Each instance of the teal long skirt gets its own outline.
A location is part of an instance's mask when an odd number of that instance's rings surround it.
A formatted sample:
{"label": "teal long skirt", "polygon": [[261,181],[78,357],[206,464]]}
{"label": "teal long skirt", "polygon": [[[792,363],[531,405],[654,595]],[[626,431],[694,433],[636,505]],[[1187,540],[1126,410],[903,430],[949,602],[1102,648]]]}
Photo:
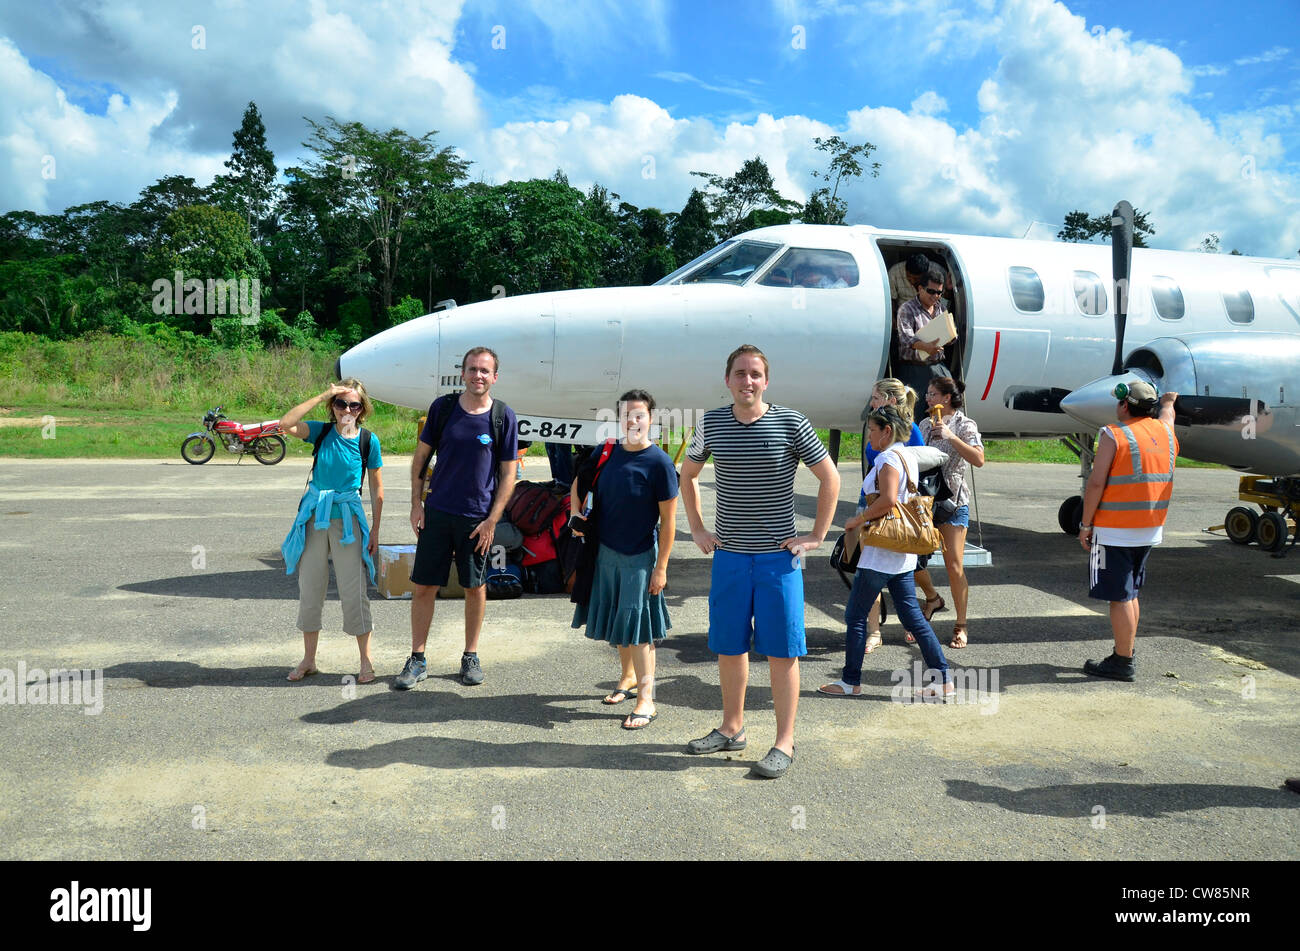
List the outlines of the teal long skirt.
{"label": "teal long skirt", "polygon": [[657,546],[637,555],[624,555],[602,544],[598,551],[591,596],[587,605],[576,605],[572,625],[575,629],[586,625],[586,637],[607,642],[616,647],[624,647],[663,640],[671,626],[662,592],[653,596],[648,594],[649,583],[657,557]]}

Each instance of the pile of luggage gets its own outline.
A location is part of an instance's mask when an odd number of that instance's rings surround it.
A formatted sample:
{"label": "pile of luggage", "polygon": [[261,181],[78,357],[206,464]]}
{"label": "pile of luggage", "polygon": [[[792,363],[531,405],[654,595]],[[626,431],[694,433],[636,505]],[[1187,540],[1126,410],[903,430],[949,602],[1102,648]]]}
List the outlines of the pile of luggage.
{"label": "pile of luggage", "polygon": [[517,483],[502,520],[497,526],[487,576],[487,598],[492,599],[516,598],[524,594],[555,594],[571,592],[582,541],[573,535],[568,525],[570,514],[569,486],[554,481],[542,483],[522,481]]}

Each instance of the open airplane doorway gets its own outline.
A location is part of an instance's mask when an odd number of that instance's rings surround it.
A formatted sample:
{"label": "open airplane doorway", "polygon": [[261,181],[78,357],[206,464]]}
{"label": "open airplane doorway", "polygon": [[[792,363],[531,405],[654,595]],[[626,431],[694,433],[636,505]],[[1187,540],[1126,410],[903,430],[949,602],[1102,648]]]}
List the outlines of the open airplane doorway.
{"label": "open airplane doorway", "polygon": [[[958,337],[945,348],[945,364],[958,382],[964,382],[966,369],[969,359],[968,335],[970,309],[969,287],[956,256],[948,244],[931,240],[879,238],[875,241],[888,274],[896,266],[901,273],[907,258],[916,253],[921,253],[944,268],[946,275],[943,299],[944,308],[952,314]],[[897,296],[892,280],[887,286],[890,297],[891,330],[888,355],[886,364],[889,375],[896,376],[897,348],[896,319],[899,307],[906,298]]]}

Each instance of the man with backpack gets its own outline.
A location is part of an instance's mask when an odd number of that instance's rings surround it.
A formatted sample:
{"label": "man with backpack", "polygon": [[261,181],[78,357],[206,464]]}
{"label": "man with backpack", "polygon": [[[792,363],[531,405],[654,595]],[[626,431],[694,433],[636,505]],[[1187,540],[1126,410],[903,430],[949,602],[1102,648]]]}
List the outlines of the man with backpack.
{"label": "man with backpack", "polygon": [[[461,663],[461,682],[473,686],[484,681],[477,650],[486,604],[486,575],[495,533],[516,481],[517,419],[508,405],[491,397],[490,390],[498,378],[499,361],[495,352],[485,346],[469,349],[462,362],[463,391],[438,398],[431,406],[413,458],[411,524],[417,536],[417,549],[411,575],[413,589],[411,609],[412,653],[393,685],[397,689],[409,689],[427,677],[425,648],[439,588],[447,583],[453,559],[465,594],[465,645]],[[423,495],[425,470],[436,452],[427,495]]]}

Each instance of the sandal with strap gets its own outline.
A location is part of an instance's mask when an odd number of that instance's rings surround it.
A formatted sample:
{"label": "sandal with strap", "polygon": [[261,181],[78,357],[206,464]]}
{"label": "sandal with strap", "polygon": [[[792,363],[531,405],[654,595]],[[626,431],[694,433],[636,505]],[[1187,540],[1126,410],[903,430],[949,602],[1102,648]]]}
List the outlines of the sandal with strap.
{"label": "sandal with strap", "polygon": [[634,698],[636,694],[633,687],[623,688],[619,687],[601,700],[602,704],[609,705],[618,705],[630,698]]}
{"label": "sandal with strap", "polygon": [[878,648],[882,646],[882,637],[879,631],[869,634],[866,640],[864,650],[864,654],[869,654]]}
{"label": "sandal with strap", "polygon": [[954,623],[953,635],[949,645],[950,648],[955,649],[965,648],[968,643],[967,625],[964,623]]}
{"label": "sandal with strap", "polygon": [[[849,697],[854,698],[863,696],[860,686],[849,685],[845,681],[841,679],[822,686],[818,688],[818,692],[824,695],[835,697]],[[830,689],[828,688],[838,688],[838,690]]]}
{"label": "sandal with strap", "polygon": [[947,606],[945,601],[941,595],[936,594],[935,598],[927,598],[922,608],[922,612],[927,622],[930,621],[934,614],[944,611]]}

